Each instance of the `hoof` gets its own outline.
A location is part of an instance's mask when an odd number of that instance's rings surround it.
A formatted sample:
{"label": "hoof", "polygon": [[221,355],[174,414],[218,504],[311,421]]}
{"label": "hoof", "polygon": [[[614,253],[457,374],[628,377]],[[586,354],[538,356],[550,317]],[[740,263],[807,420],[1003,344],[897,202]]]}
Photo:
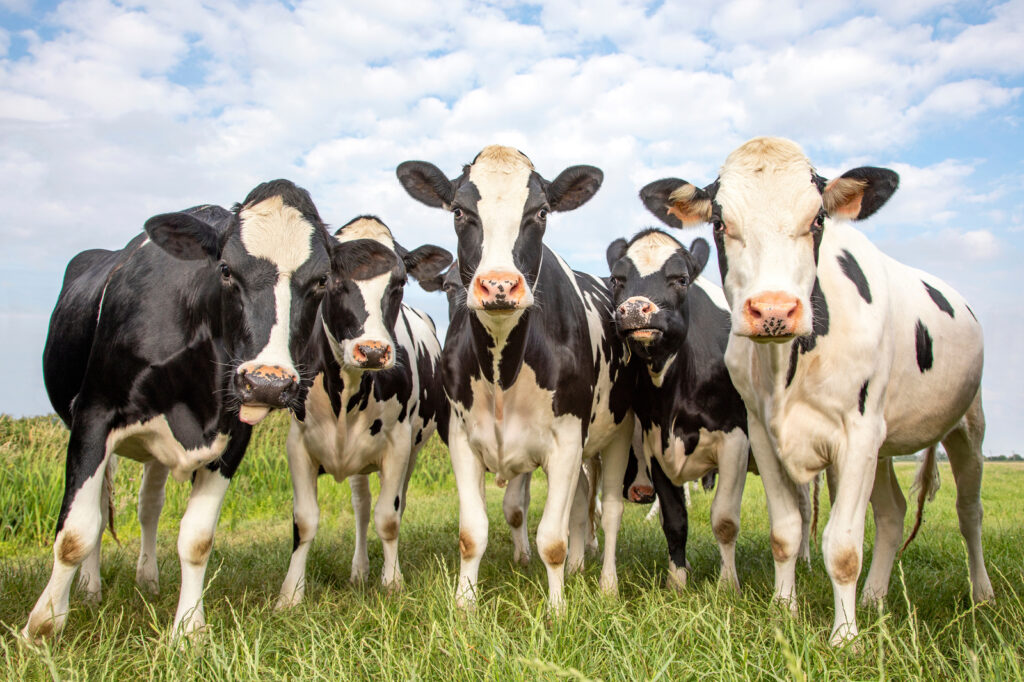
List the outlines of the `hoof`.
{"label": "hoof", "polygon": [[603,595],[614,599],[618,599],[618,584],[617,577],[614,575],[608,576],[602,575],[599,583],[600,589]]}

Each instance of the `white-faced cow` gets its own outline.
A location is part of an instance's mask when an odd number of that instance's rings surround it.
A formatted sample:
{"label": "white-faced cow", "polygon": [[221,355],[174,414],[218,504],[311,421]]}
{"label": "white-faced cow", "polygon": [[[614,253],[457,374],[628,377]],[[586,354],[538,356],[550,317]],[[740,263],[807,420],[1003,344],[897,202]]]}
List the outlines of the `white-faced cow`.
{"label": "white-faced cow", "polygon": [[374,216],[361,216],[340,229],[331,248],[331,277],[304,357],[306,365],[317,375],[306,397],[304,417],[293,416],[287,447],[294,492],[293,552],[277,605],[279,609],[297,604],[304,594],[306,559],[318,526],[317,475],[327,473],[339,481],[349,478],[355,519],[355,549],[350,580],[357,583],[366,579],[369,567],[366,538],[370,512],[369,472],[378,471],[381,485],[374,513],[375,528],[383,544],[384,564],[381,583],[389,589],[401,588],[402,576],[398,560],[399,525],[407,502],[406,491],[417,453],[439,426],[445,436],[449,406],[442,387],[439,366],[441,350],[432,320],[425,314],[402,303],[406,277],[433,279],[451,263],[451,253],[428,244],[409,252],[396,243],[390,230]]}
{"label": "white-faced cow", "polygon": [[636,393],[633,405],[642,433],[643,460],[649,464],[655,491],[660,501],[662,525],[670,554],[668,584],[678,589],[686,585],[687,510],[682,484],[700,479],[717,467],[720,479],[711,509],[712,528],[721,553],[721,581],[739,590],[734,554],[749,450],[744,403],[731,383],[724,359],[729,336],[729,314],[721,290],[700,276],[710,255],[707,241],[697,238],[688,250],[661,230],[645,230],[628,241],[619,238],[607,248],[617,330],[638,368]]}
{"label": "white-faced cow", "polygon": [[[580,463],[600,452],[603,458],[603,523],[605,543],[601,586],[608,592],[617,591],[614,552],[623,504],[620,493],[633,424],[629,403],[632,380],[620,359],[609,293],[600,279],[576,272],[542,243],[549,212],[575,209],[595,194],[604,176],[593,166],[571,166],[552,181],[545,180],[522,153],[508,147],[488,146],[452,181],[429,162],[405,161],[396,169],[400,182],[416,200],[452,212],[458,241],[459,274],[467,291],[465,307],[455,310],[442,355],[442,378],[452,405],[449,445],[460,498],[460,537],[461,567],[456,601],[463,606],[475,601],[478,569],[487,541],[488,522],[483,493],[484,471],[492,471],[508,479],[541,466],[548,475],[548,493],[537,534],[537,549],[547,568],[550,607],[558,611],[563,605],[564,570],[582,565],[586,520],[586,483]],[[574,540],[567,544],[571,516]]]}
{"label": "white-faced cow", "polygon": [[823,535],[822,550],[835,594],[835,617],[831,641],[837,644],[856,636],[855,591],[861,568],[866,508],[870,498],[877,528],[872,564],[862,591],[866,603],[886,596],[892,564],[901,542],[906,505],[889,458],[943,443],[956,480],[959,524],[967,545],[973,599],[982,601],[994,596],[982,557],[980,492],[984,422],[980,393],[983,347],[981,327],[962,297],[938,278],[896,262],[879,251],[850,221],[868,218],[895,192],[899,177],[889,169],[858,167],[830,181],[820,177],[797,144],[779,138],[756,138],[729,154],[716,181],[702,189],[678,179],[657,180],[640,191],[646,207],[674,228],[706,222],[713,225],[725,293],[731,308],[731,334],[725,358],[732,380],[747,406],[752,451],[765,484],[771,520],[771,544],[776,566],[775,597],[794,606],[794,563],[801,536],[795,487],[830,465],[837,476],[835,503]]}
{"label": "white-faced cow", "polygon": [[[233,212],[211,205],[157,216],[146,221],[145,231],[119,252],[87,251],[71,260],[51,321],[44,356],[44,376],[52,404],[70,429],[64,496],[57,522],[52,576],[29,616],[23,635],[33,639],[57,633],[66,620],[72,578],[83,559],[94,555],[97,581],[86,587],[98,593],[98,545],[104,525],[103,487],[107,469],[113,454],[153,463],[160,470],[145,481],[140,501],[161,495],[168,470],[179,480],[193,479],[193,487],[177,539],[183,580],[173,632],[188,633],[205,624],[201,591],[223,495],[242,458],[254,424],[275,408],[289,407],[301,413],[303,385],[312,379],[293,363],[310,332],[329,273],[328,234],[308,193],[285,179],[258,185]],[[143,522],[143,555],[155,540],[155,523]],[[155,578],[155,556],[151,569],[139,572],[140,579]]]}

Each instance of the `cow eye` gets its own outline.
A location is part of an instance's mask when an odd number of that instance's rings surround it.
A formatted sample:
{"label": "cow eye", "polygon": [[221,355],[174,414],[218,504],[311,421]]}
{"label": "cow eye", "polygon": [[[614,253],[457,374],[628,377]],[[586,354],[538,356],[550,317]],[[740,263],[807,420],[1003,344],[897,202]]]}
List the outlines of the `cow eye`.
{"label": "cow eye", "polygon": [[321,288],[326,287],[328,280],[329,276],[327,274],[323,274],[317,281],[317,286]]}
{"label": "cow eye", "polygon": [[229,280],[231,276],[231,272],[229,267],[224,263],[220,263],[219,267],[221,275],[224,280]]}
{"label": "cow eye", "polygon": [[459,207],[455,207],[452,211],[453,215],[457,220],[463,218],[465,214],[463,210]]}
{"label": "cow eye", "polygon": [[673,278],[672,283],[677,286],[684,287],[688,285],[689,281],[687,276],[684,275]]}
{"label": "cow eye", "polygon": [[545,221],[547,217],[549,212],[547,208],[543,208],[538,211],[537,216],[539,221]]}
{"label": "cow eye", "polygon": [[811,227],[812,230],[819,230],[823,229],[823,216],[820,212],[814,220]]}
{"label": "cow eye", "polygon": [[713,221],[713,229],[716,235],[723,235],[726,231],[725,222],[719,219]]}

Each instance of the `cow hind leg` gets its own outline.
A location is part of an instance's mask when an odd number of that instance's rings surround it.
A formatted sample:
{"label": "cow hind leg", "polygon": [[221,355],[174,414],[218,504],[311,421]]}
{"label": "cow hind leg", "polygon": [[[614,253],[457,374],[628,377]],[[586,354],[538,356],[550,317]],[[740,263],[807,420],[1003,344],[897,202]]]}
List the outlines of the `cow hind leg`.
{"label": "cow hind leg", "polygon": [[400,567],[398,549],[401,520],[401,503],[409,462],[408,454],[410,450],[409,446],[398,443],[394,445],[394,450],[385,454],[382,459],[381,469],[379,473],[380,491],[374,510],[375,529],[382,542],[383,564],[381,583],[389,591],[402,590],[403,578]]}
{"label": "cow hind leg", "polygon": [[737,436],[722,451],[718,464],[720,478],[711,507],[711,517],[712,529],[719,546],[721,561],[720,581],[738,593],[740,587],[736,566],[736,542],[740,527],[740,513],[745,483],[749,445],[747,437]]}
{"label": "cow hind leg", "polygon": [[661,513],[662,527],[667,543],[669,558],[669,567],[665,586],[681,592],[686,586],[689,567],[686,557],[686,545],[688,533],[688,515],[683,487],[674,485],[664,472],[656,458],[652,458],[650,468],[655,491],[661,503]]}
{"label": "cow hind leg", "polygon": [[587,534],[589,485],[585,470],[581,468],[580,474],[577,480],[576,491],[573,497],[570,513],[569,542],[567,568],[569,574],[581,572],[583,568]]}
{"label": "cow hind leg", "polygon": [[137,512],[141,530],[140,549],[136,570],[136,582],[139,587],[154,595],[159,593],[159,573],[156,552],[158,522],[165,500],[165,487],[169,471],[167,467],[155,460],[145,463],[138,499],[138,507]]}
{"label": "cow hind leg", "polygon": [[513,561],[524,566],[529,564],[531,557],[527,518],[530,500],[530,488],[532,473],[524,473],[513,478],[506,487],[503,499],[503,512],[507,523],[511,530],[513,545]]}
{"label": "cow hind leg", "polygon": [[348,478],[351,491],[351,499],[354,515],[354,526],[355,544],[349,581],[353,584],[359,584],[365,581],[369,572],[369,565],[367,543],[367,533],[370,516],[371,504],[371,498],[368,475],[358,474]]}
{"label": "cow hind leg", "polygon": [[111,458],[107,465],[104,475],[104,481],[101,491],[101,501],[100,506],[102,517],[100,537],[91,551],[81,564],[78,583],[80,589],[83,593],[82,598],[85,603],[98,604],[102,601],[102,583],[100,569],[102,538],[103,529],[110,525],[112,493],[112,475],[116,462],[116,458]]}
{"label": "cow hind leg", "polygon": [[874,485],[870,499],[876,528],[872,562],[862,590],[861,603],[866,606],[882,602],[887,594],[893,563],[902,543],[904,523],[907,506],[894,471],[892,460],[888,458],[879,462],[876,469]]}
{"label": "cow hind leg", "polygon": [[102,494],[106,469],[110,456],[106,444],[108,429],[104,421],[89,418],[87,414],[81,413],[73,426],[68,447],[64,494],[53,548],[54,562],[49,581],[30,613],[28,621],[20,635],[34,642],[58,634],[66,623],[71,585],[79,565],[95,550],[103,529]]}
{"label": "cow hind leg", "polygon": [[942,442],[949,459],[957,490],[956,505],[960,530],[967,546],[972,597],[975,602],[993,600],[994,592],[984,562],[981,538],[983,511],[980,496],[980,490],[984,459],[981,446],[986,431],[980,389],[968,411],[958,426],[945,437]]}
{"label": "cow hind leg", "polygon": [[298,435],[288,437],[288,456],[293,488],[293,546],[288,571],[282,584],[275,609],[289,608],[300,603],[304,595],[306,584],[306,567],[311,544],[317,532],[320,512],[317,495],[317,478],[319,465],[310,458]]}
{"label": "cow hind leg", "polygon": [[600,580],[600,590],[608,596],[617,596],[618,590],[616,557],[617,541],[624,505],[622,493],[623,482],[629,459],[630,442],[632,435],[633,421],[622,425],[615,439],[609,443],[601,454],[601,496],[602,500],[601,521],[604,537],[603,559]]}

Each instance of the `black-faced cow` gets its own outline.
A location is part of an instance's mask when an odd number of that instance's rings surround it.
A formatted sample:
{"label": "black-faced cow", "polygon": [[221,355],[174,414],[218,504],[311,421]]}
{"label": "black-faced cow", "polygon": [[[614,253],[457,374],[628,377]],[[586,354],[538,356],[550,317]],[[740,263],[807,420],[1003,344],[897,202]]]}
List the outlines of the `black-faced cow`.
{"label": "black-faced cow", "polygon": [[689,251],[662,230],[645,230],[628,241],[618,238],[607,250],[618,333],[638,366],[636,395],[632,403],[642,432],[643,461],[649,463],[653,486],[661,505],[661,519],[670,554],[668,584],[678,589],[686,585],[687,510],[682,484],[700,479],[717,467],[720,479],[711,509],[712,528],[721,552],[721,581],[739,590],[735,561],[735,547],[749,448],[744,404],[730,381],[724,358],[729,335],[728,310],[721,290],[700,276],[709,256],[709,245],[702,238],[694,241]]}
{"label": "black-faced cow", "polygon": [[328,234],[308,193],[286,180],[262,183],[232,212],[208,206],[153,217],[145,224],[145,231],[119,252],[84,252],[71,261],[51,322],[44,355],[44,377],[53,405],[70,428],[64,497],[57,522],[52,575],[30,615],[22,636],[34,639],[59,632],[66,620],[71,582],[80,562],[97,551],[105,519],[101,504],[106,470],[113,454],[158,463],[164,478],[168,470],[179,480],[193,479],[192,493],[180,527],[178,545],[183,580],[173,632],[186,634],[204,625],[202,598],[204,576],[223,495],[243,456],[253,425],[274,408],[289,407],[301,412],[302,385],[310,380],[293,362],[310,331],[329,273]]}
{"label": "black-faced cow", "polygon": [[902,538],[905,501],[894,476],[890,457],[932,447],[940,440],[946,448],[957,486],[957,511],[968,551],[973,598],[981,601],[994,596],[982,557],[980,492],[984,422],[980,392],[983,356],[982,329],[962,297],[938,278],[896,262],[879,251],[850,221],[868,218],[895,192],[899,176],[885,168],[856,168],[830,181],[819,176],[800,148],[789,140],[757,137],[730,153],[716,181],[702,189],[678,179],[659,180],[641,190],[642,201],[661,219],[675,228],[704,222],[713,224],[726,297],[731,308],[731,333],[725,361],[746,406],[753,453],[766,487],[771,519],[771,543],[776,565],[775,597],[794,605],[794,563],[801,534],[795,487],[830,465],[838,479],[835,501],[821,546],[835,592],[835,617],[831,641],[838,644],[856,635],[855,590],[861,567],[866,507],[871,500],[877,530],[872,564],[862,592],[865,602],[877,601],[886,596],[892,564]]}
{"label": "black-faced cow", "polygon": [[402,587],[402,576],[398,560],[399,527],[407,500],[407,486],[418,452],[439,426],[445,437],[449,406],[443,390],[439,368],[441,349],[430,317],[402,303],[407,276],[434,278],[452,262],[451,253],[429,244],[408,252],[396,243],[390,230],[374,216],[361,216],[341,228],[331,249],[331,275],[318,319],[303,358],[316,376],[305,402],[305,417],[293,416],[287,447],[294,492],[293,553],[277,604],[279,609],[300,603],[304,593],[307,555],[318,526],[317,478],[322,472],[351,483],[356,539],[350,580],[361,583],[368,575],[367,534],[371,500],[367,473],[379,471],[380,490],[374,513],[375,528],[383,544],[384,564],[381,583],[390,590]]}
{"label": "black-faced cow", "polygon": [[[509,147],[489,146],[452,181],[430,163],[412,161],[401,164],[396,173],[409,194],[426,204],[453,212],[461,280],[467,290],[466,306],[455,311],[442,354],[442,377],[452,405],[449,445],[459,492],[461,568],[456,601],[463,606],[475,601],[478,569],[487,541],[488,522],[483,495],[484,471],[492,471],[508,479],[541,466],[548,475],[548,493],[537,534],[537,549],[547,568],[550,607],[562,608],[565,565],[573,569],[582,564],[586,521],[586,484],[580,463],[600,452],[603,458],[603,524],[605,543],[601,585],[607,592],[617,591],[614,552],[623,503],[620,492],[633,423],[629,402],[632,381],[618,354],[610,297],[604,284],[597,278],[574,271],[542,243],[549,211],[575,210],[597,191],[603,176],[598,169],[587,166],[570,167],[549,183],[523,154]],[[571,515],[574,539],[567,544]]]}

